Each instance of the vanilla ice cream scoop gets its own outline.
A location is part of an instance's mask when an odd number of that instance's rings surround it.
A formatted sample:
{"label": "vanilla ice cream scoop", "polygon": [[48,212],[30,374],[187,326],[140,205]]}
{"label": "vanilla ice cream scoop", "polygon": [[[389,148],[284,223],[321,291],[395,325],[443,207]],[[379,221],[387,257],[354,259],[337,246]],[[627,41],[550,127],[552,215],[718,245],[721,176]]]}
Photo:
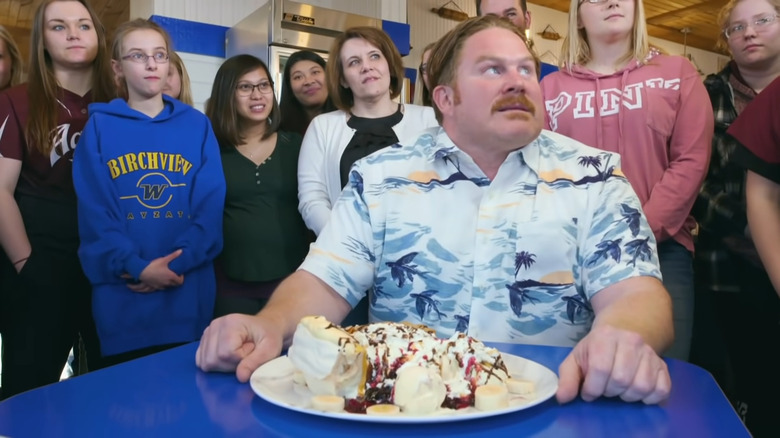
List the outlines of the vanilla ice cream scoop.
{"label": "vanilla ice cream scoop", "polygon": [[362,393],[364,381],[364,364],[365,350],[349,334],[339,327],[332,324],[323,317],[319,316],[309,316],[302,319],[299,323],[294,334],[292,344],[288,351],[288,356],[293,364],[302,374],[307,386],[314,395],[337,395],[351,398],[355,398]]}
{"label": "vanilla ice cream scoop", "polygon": [[447,393],[445,385],[437,369],[421,366],[404,366],[399,369],[394,389],[393,403],[401,408],[404,413],[415,416],[431,414],[441,407]]}

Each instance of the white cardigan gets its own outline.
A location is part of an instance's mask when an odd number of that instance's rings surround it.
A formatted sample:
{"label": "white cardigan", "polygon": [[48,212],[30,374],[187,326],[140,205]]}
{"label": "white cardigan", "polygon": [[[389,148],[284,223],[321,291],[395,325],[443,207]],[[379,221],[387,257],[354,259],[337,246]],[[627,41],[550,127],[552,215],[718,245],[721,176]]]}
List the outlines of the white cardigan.
{"label": "white cardigan", "polygon": [[[340,177],[340,162],[342,154],[354,134],[354,130],[347,125],[348,113],[339,110],[314,117],[304,136],[300,151],[298,167],[298,188],[299,210],[306,225],[318,235],[327,223],[333,205],[342,192]],[[439,125],[432,108],[404,103],[402,120],[392,128],[401,144],[406,145],[414,143],[423,130]]]}

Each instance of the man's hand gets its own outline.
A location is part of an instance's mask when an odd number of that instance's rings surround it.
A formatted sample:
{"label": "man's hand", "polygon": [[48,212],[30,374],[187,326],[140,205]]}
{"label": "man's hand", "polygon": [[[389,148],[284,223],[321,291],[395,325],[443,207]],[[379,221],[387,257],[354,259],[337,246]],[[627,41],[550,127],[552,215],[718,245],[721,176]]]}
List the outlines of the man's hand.
{"label": "man's hand", "polygon": [[643,339],[636,333],[611,327],[606,325],[595,328],[575,346],[570,354],[559,367],[559,386],[556,397],[561,404],[573,400],[579,392],[584,401],[591,401],[601,396],[612,397],[618,396],[625,401],[632,402],[641,400],[646,404],[657,404],[667,399],[671,390],[671,381],[667,365]]}
{"label": "man's hand", "polygon": [[280,355],[283,344],[283,334],[278,324],[264,316],[253,316],[238,314],[232,314],[214,320],[205,330],[196,353],[196,365],[204,371],[216,371],[229,372],[235,370],[238,380],[242,382],[248,381],[252,373],[262,364]]}
{"label": "man's hand", "polygon": [[[165,256],[152,260],[141,273],[139,278],[143,284],[147,285],[152,290],[162,289],[179,286],[184,283],[184,275],[178,275],[168,268],[168,264],[173,260],[182,254],[182,250],[179,249]],[[148,290],[139,290],[139,292],[148,292]]]}

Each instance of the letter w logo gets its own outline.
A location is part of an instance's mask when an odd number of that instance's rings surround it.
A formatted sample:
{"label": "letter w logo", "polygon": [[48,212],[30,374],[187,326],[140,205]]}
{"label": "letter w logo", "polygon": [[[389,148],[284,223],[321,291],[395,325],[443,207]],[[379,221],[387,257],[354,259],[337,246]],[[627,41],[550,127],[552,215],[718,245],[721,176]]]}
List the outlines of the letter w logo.
{"label": "letter w logo", "polygon": [[143,190],[143,199],[148,201],[149,200],[159,200],[163,193],[165,189],[169,187],[168,184],[141,184],[140,186]]}

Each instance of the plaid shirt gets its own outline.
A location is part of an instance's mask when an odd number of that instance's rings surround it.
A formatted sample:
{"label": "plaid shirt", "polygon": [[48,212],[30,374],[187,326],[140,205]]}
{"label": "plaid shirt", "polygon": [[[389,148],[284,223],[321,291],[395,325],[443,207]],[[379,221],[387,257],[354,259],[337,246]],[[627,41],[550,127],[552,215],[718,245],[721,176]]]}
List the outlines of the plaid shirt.
{"label": "plaid shirt", "polygon": [[759,263],[754,245],[746,234],[747,224],[745,196],[745,169],[733,160],[732,155],[738,143],[726,131],[738,115],[739,108],[744,106],[735,101],[735,91],[732,83],[737,82],[746,105],[756,94],[735,75],[736,64],[730,62],[720,73],[710,75],[703,81],[711,99],[714,114],[715,130],[712,145],[712,154],[708,174],[703,184],[692,212],[700,227],[696,250],[696,257],[699,262],[697,269],[703,281],[708,281],[710,290],[737,290],[738,278],[733,271],[732,257],[736,255]]}

